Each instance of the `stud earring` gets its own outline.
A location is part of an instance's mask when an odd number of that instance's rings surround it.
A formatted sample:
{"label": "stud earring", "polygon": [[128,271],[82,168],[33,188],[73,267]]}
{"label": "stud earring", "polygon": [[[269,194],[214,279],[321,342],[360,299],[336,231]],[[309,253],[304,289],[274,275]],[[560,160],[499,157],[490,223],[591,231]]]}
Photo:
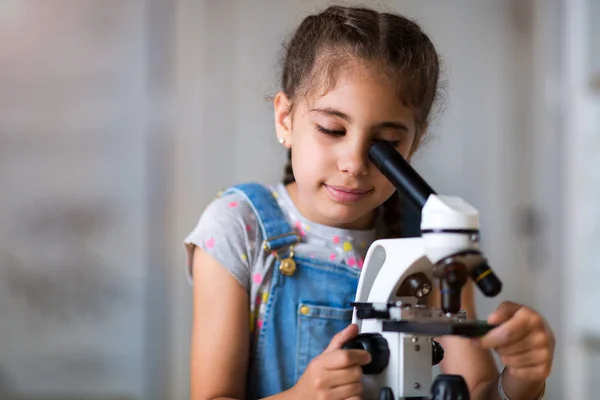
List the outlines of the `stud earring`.
{"label": "stud earring", "polygon": [[280,144],[284,144],[285,140],[283,137],[279,136],[278,139],[278,140]]}

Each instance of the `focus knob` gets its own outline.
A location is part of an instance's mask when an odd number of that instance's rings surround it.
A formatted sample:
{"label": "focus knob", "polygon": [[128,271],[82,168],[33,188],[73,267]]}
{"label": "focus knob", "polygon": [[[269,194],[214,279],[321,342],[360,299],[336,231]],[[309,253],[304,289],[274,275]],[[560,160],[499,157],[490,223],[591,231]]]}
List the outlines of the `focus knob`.
{"label": "focus knob", "polygon": [[362,333],[351,339],[342,345],[342,349],[355,349],[364,350],[370,353],[371,357],[371,362],[362,367],[364,375],[380,374],[388,366],[390,354],[389,348],[386,340],[380,333]]}
{"label": "focus knob", "polygon": [[432,365],[435,365],[434,366],[438,364],[443,360],[444,356],[444,350],[440,343],[436,341],[432,340]]}

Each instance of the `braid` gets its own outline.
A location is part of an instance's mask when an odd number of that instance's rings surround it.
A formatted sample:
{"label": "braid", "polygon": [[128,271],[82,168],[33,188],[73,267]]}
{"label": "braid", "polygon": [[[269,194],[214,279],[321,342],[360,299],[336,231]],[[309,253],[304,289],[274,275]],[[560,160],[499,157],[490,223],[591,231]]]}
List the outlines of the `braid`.
{"label": "braid", "polygon": [[288,149],[288,161],[285,166],[284,169],[284,173],[283,184],[285,184],[286,185],[295,181],[295,179],[292,167],[291,159],[292,155],[291,154],[291,149]]}
{"label": "braid", "polygon": [[389,199],[384,202],[382,206],[383,210],[383,222],[385,227],[384,238],[398,238],[402,237],[402,207],[399,193],[396,191]]}

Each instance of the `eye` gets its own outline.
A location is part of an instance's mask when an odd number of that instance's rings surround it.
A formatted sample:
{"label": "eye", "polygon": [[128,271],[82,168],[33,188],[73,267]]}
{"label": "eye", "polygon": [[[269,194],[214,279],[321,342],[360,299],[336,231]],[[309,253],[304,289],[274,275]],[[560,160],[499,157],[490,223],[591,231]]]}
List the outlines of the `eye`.
{"label": "eye", "polygon": [[345,130],[333,130],[327,129],[319,125],[316,125],[316,129],[320,132],[326,135],[337,138],[342,136],[345,134]]}

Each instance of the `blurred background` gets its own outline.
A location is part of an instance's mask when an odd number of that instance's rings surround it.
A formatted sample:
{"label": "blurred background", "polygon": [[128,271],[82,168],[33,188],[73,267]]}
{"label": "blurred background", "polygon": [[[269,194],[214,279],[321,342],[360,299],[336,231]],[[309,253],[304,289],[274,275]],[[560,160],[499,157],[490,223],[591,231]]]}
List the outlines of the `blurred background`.
{"label": "blurred background", "polygon": [[[218,189],[249,179],[272,183],[282,178],[285,153],[275,139],[272,106],[264,99],[278,90],[282,44],[302,18],[327,6],[332,1],[152,0],[0,0],[0,399],[188,399],[191,287],[186,279],[183,240]],[[484,249],[505,284],[503,293],[493,300],[480,297],[479,314],[483,319],[504,299],[532,306],[546,316],[558,339],[555,367],[548,384],[547,399],[598,399],[600,368],[600,207],[600,24],[600,0],[505,0],[434,2],[392,0],[368,2],[373,8],[404,13],[421,24],[439,50],[445,64],[446,93],[442,112],[434,116],[430,139],[415,161],[415,166],[437,191],[460,196],[480,210]]]}

